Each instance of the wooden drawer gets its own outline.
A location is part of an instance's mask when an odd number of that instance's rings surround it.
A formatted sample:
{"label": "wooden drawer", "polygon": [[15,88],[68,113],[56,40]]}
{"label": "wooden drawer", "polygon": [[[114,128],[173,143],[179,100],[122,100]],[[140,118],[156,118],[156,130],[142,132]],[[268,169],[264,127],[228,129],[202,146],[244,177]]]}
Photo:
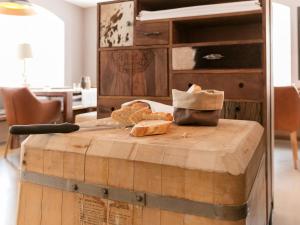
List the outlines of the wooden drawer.
{"label": "wooden drawer", "polygon": [[167,22],[161,22],[147,23],[137,22],[135,30],[135,41],[136,45],[161,45],[168,44],[169,42],[169,23]]}
{"label": "wooden drawer", "polygon": [[225,99],[232,99],[237,100],[241,99],[246,100],[263,100],[263,80],[262,74],[257,74],[173,74],[172,81],[172,88],[181,90],[185,91],[194,83],[199,85],[205,89],[213,89],[223,91],[225,92]]}
{"label": "wooden drawer", "polygon": [[256,101],[232,101],[228,100],[230,101],[225,101],[224,104],[221,114],[221,118],[228,119],[248,120],[252,121],[256,121],[260,123],[264,122],[263,121],[262,112],[263,107],[262,102]]}
{"label": "wooden drawer", "polygon": [[204,69],[229,69],[252,68],[261,68],[262,64],[261,49],[262,51],[261,44],[248,44],[244,45],[235,45],[213,46],[191,47],[185,47],[173,48],[172,52],[173,64],[173,70],[181,70]]}

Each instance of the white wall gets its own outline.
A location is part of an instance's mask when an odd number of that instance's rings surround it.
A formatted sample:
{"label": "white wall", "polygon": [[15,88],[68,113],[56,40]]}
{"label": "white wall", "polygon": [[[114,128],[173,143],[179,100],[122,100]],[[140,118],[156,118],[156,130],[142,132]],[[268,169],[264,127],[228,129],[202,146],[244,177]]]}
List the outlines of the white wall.
{"label": "white wall", "polygon": [[[83,57],[83,34],[84,36],[83,27],[83,18],[84,10],[82,8],[66,2],[62,0],[32,0],[31,2],[40,6],[50,11],[62,19],[65,23],[65,85],[70,86],[75,82],[80,82],[83,71],[84,64]],[[51,62],[49,62],[49,66],[51,66]],[[44,43],[47,44],[52,44],[50,43]]]}
{"label": "white wall", "polygon": [[300,1],[298,0],[271,0],[274,2],[283,4],[289,6],[291,10],[291,27],[292,25],[291,34],[292,43],[291,50],[292,48],[291,55],[292,55],[291,60],[292,65],[291,69],[292,73],[292,83],[294,83],[298,86],[300,87],[300,82],[298,79],[298,73],[299,75],[298,66],[298,57],[299,59],[298,52],[298,26],[297,11],[297,7],[300,7]]}
{"label": "white wall", "polygon": [[[97,74],[97,66],[96,62],[97,56],[97,7],[83,8],[61,0],[31,0],[31,2],[40,6],[48,10],[56,15],[64,21],[65,25],[65,86],[71,86],[74,82],[78,83],[83,75],[91,77],[93,86],[96,86]],[[2,104],[0,98],[0,109]],[[44,43],[48,45],[52,43]],[[51,66],[51,62],[49,62],[49,66]]]}
{"label": "white wall", "polygon": [[96,87],[97,81],[97,11],[97,7],[82,8],[61,0],[32,0],[32,2],[47,9],[62,19],[65,23],[66,34],[65,35],[65,64],[65,85],[72,86],[72,83],[76,82],[76,83],[80,82],[82,76],[90,76],[92,81],[92,85]]}
{"label": "white wall", "polygon": [[91,8],[86,8],[84,9],[83,18],[83,68],[83,74],[86,76],[90,76],[92,81],[92,84],[95,88],[97,84],[97,7],[89,7]]}

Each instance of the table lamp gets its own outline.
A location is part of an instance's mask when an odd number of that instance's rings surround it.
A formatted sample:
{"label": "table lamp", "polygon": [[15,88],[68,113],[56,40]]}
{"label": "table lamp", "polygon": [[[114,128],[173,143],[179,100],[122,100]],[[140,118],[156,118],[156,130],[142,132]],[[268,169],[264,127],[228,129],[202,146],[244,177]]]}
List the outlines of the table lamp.
{"label": "table lamp", "polygon": [[0,14],[10,15],[21,16],[28,16],[35,15],[36,13],[32,4],[27,0],[0,0]]}
{"label": "table lamp", "polygon": [[22,77],[23,75],[23,80],[24,86],[28,86],[26,70],[26,60],[29,59],[33,58],[32,49],[31,50],[31,45],[27,43],[23,43],[19,45],[18,50],[18,55],[19,59],[23,60],[23,72]]}

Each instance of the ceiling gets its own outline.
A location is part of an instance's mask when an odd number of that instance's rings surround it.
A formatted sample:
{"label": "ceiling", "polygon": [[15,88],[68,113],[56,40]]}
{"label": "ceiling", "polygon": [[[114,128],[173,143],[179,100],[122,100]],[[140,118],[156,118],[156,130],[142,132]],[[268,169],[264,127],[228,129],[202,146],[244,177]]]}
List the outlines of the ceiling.
{"label": "ceiling", "polygon": [[112,1],[110,0],[64,0],[66,1],[79,6],[84,8],[96,6],[97,3],[99,2]]}

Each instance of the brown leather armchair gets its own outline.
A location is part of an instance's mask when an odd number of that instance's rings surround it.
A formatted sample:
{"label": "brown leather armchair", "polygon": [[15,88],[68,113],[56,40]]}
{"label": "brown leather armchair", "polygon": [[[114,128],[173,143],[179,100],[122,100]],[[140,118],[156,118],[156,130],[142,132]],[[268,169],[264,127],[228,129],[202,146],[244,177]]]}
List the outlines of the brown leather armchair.
{"label": "brown leather armchair", "polygon": [[300,121],[300,97],[297,89],[291,85],[287,87],[275,87],[275,130],[287,132],[290,134],[290,138],[293,150],[294,166],[296,170],[298,167],[298,153],[297,130],[299,129]]}
{"label": "brown leather armchair", "polygon": [[[0,94],[2,95],[4,103],[4,107],[6,114],[7,122],[9,126],[16,125],[41,124],[46,123],[51,123],[55,122],[59,120],[61,115],[61,102],[57,100],[47,101],[40,101],[29,89],[24,87],[25,88],[0,88]],[[12,141],[12,137],[10,134],[9,136],[5,151],[5,158],[7,155],[8,149],[10,148]]]}

